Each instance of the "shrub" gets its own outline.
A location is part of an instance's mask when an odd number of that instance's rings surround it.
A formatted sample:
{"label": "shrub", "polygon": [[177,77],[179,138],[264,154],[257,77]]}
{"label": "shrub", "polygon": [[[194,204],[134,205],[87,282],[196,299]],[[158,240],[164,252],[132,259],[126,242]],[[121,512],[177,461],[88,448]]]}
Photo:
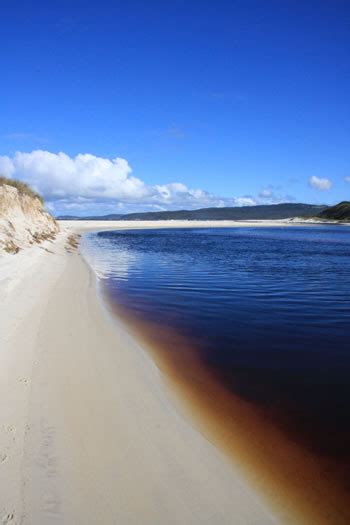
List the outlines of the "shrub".
{"label": "shrub", "polygon": [[44,202],[42,196],[38,194],[38,193],[31,189],[29,185],[23,182],[16,179],[10,179],[6,177],[2,176],[0,176],[0,186],[7,185],[14,187],[19,191],[19,193],[25,194],[29,196],[34,198],[38,198],[42,203]]}

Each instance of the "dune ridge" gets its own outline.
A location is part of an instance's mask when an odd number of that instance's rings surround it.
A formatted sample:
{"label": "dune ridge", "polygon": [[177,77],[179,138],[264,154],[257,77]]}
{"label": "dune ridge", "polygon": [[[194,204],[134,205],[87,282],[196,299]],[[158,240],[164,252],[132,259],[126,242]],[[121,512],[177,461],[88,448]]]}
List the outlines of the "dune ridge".
{"label": "dune ridge", "polygon": [[59,230],[58,224],[54,218],[48,213],[44,206],[42,199],[28,188],[28,193],[21,191],[16,187],[4,183],[0,179],[0,252],[16,253],[22,249],[49,239],[54,239]]}

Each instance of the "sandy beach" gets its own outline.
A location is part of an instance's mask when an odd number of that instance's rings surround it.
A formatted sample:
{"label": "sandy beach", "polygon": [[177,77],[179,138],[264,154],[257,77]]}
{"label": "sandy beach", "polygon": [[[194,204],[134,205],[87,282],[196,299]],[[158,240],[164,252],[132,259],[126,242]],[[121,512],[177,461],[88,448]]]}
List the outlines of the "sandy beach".
{"label": "sandy beach", "polygon": [[[72,241],[72,234],[98,229],[161,227],[184,227],[189,223],[99,223],[87,222],[61,222],[61,232],[55,241],[49,241],[14,255],[3,255],[0,260],[1,329],[0,392],[2,403],[0,434],[0,517],[2,523],[25,524],[143,524],[212,524],[259,525],[296,522],[271,508],[259,492],[249,484],[242,474],[208,438],[174,400],[174,395],[156,363],[130,333],[123,323],[109,313],[98,294],[95,277]],[[229,226],[255,225],[259,223],[220,223],[209,226]],[[275,227],[285,222],[272,222]],[[204,226],[200,222],[190,226]]]}
{"label": "sandy beach", "polygon": [[350,525],[350,258],[349,39],[350,1],[332,2],[165,2],[2,2],[0,168],[0,525]]}
{"label": "sandy beach", "polygon": [[79,223],[63,225],[64,230],[56,240],[1,259],[1,338],[0,395],[2,400],[0,446],[0,508],[2,523],[49,524],[54,523],[77,524],[113,523],[130,524],[193,524],[200,523],[273,524],[276,520],[260,499],[213,445],[204,438],[173,404],[165,383],[156,365],[124,328],[108,315],[97,295],[94,277],[79,253],[67,244],[67,235],[75,229],[114,228],[113,224],[100,225]]}

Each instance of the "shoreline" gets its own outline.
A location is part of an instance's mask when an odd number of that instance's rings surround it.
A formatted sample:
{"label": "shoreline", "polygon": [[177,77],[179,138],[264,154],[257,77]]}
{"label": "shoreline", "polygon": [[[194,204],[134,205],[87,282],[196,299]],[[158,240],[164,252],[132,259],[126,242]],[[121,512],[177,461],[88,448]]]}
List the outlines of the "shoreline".
{"label": "shoreline", "polygon": [[[104,292],[105,300],[115,319],[121,319],[128,328],[132,336],[145,348],[162,372],[172,392],[174,403],[178,405],[180,411],[190,419],[205,437],[226,454],[228,458],[264,499],[283,523],[345,525],[350,518],[350,512],[346,512],[348,495],[340,480],[345,473],[345,469],[340,468],[330,461],[326,461],[306,450],[272,423],[264,411],[234,395],[223,387],[211,371],[205,367],[189,342],[174,331],[135,317],[127,310],[114,302]],[[235,223],[233,227],[246,226]],[[258,226],[267,226],[259,221]],[[275,223],[271,226],[285,226]],[[303,226],[294,224],[288,226]]]}
{"label": "shoreline", "polygon": [[[276,495],[270,479],[271,461],[257,457],[251,462],[252,447],[242,447],[248,431],[256,429],[253,413],[250,427],[244,423],[234,450],[223,426],[216,427],[217,419],[210,420],[213,408],[209,398],[207,409],[196,393],[188,390],[189,382],[174,373],[174,368],[131,327],[123,316],[111,313],[97,290],[96,277],[81,253],[66,242],[70,235],[96,230],[126,228],[135,230],[135,224],[82,222],[66,223],[58,239],[1,260],[3,272],[0,287],[2,293],[1,340],[0,392],[5,408],[2,415],[0,441],[0,514],[4,523],[120,523],[154,525],[208,523],[214,525],[227,523],[261,525],[296,523],[335,523],[319,519],[317,497],[303,520],[303,505],[299,514],[294,504],[286,505],[289,493]],[[209,227],[208,223],[157,224],[138,224],[137,228],[184,227]],[[266,471],[265,487],[256,478],[257,467]],[[243,418],[248,412],[239,403],[235,406]],[[248,224],[230,223],[228,227],[243,227]],[[274,222],[272,226],[287,226],[283,223]]]}
{"label": "shoreline", "polygon": [[273,511],[280,523],[304,525],[348,525],[350,514],[347,510],[348,494],[337,478],[337,470],[331,462],[322,461],[295,442],[271,421],[264,411],[228,391],[215,376],[201,361],[198,355],[185,338],[170,329],[134,318],[122,306],[110,303],[109,306],[116,319],[121,319],[129,329],[130,333],[152,357],[169,384],[173,402],[201,433],[220,450],[224,452],[233,466]]}
{"label": "shoreline", "polygon": [[179,412],[155,363],[130,335],[121,322],[112,319],[102,309],[97,293],[94,275],[78,252],[67,248],[67,237],[74,232],[68,228],[55,241],[0,260],[3,271],[0,287],[2,293],[1,328],[1,394],[4,407],[1,418],[0,447],[2,462],[0,466],[0,516],[4,523],[27,524],[75,523],[79,524],[112,523],[156,525],[192,523],[230,524],[234,516],[235,524],[271,525],[279,522],[256,493],[220,452]]}

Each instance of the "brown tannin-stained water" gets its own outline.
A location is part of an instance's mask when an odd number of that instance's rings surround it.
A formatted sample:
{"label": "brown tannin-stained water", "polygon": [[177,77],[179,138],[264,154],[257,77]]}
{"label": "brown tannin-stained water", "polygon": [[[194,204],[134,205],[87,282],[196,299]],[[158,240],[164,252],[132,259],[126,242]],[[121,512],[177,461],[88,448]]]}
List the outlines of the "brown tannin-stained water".
{"label": "brown tannin-stained water", "polygon": [[248,480],[262,491],[289,523],[350,524],[349,496],[350,480],[350,420],[349,413],[350,391],[350,229],[339,226],[304,227],[135,230],[93,233],[85,237],[83,247],[86,257],[100,278],[103,291],[110,305],[151,352],[159,367],[171,381],[180,397],[191,411],[192,418],[204,434],[227,453],[246,475]]}

